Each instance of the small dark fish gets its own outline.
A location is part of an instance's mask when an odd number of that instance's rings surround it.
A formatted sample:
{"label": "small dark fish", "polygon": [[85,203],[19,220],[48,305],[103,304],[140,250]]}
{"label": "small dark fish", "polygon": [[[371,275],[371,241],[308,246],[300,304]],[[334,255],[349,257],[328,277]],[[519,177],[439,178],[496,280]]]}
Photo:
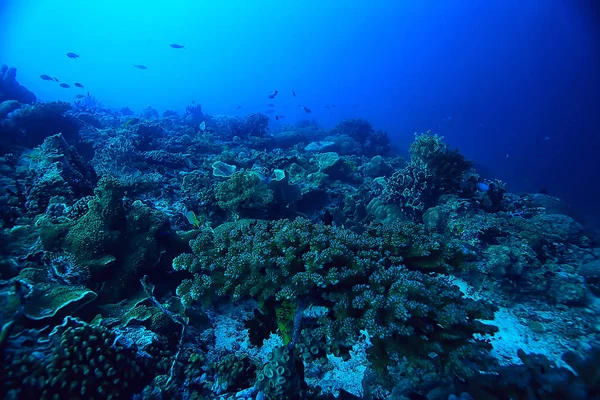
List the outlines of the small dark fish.
{"label": "small dark fish", "polygon": [[185,49],[185,46],[184,45],[174,44],[170,44],[170,47],[176,49]]}
{"label": "small dark fish", "polygon": [[326,211],[322,214],[321,218],[323,225],[327,226],[331,226],[333,223],[333,217],[331,213],[328,210],[324,210]]}
{"label": "small dark fish", "polygon": [[63,88],[70,88],[70,85],[69,85],[65,83],[61,83],[59,86]]}
{"label": "small dark fish", "polygon": [[44,74],[45,75],[40,75],[40,77],[42,80],[51,81],[55,80],[57,78],[53,78],[49,76]]}
{"label": "small dark fish", "polygon": [[334,104],[332,104],[332,107],[335,108],[337,106]]}
{"label": "small dark fish", "polygon": [[275,107],[275,105],[273,104],[267,104],[268,107]]}
{"label": "small dark fish", "polygon": [[81,94],[77,94],[75,97],[79,99],[85,98],[86,96]]}
{"label": "small dark fish", "polygon": [[326,104],[325,108],[328,109],[331,107],[327,105]]}
{"label": "small dark fish", "polygon": [[90,93],[88,91],[87,93],[87,97],[90,97]]}
{"label": "small dark fish", "polygon": [[312,111],[308,108],[304,106],[300,106],[301,109],[306,113],[311,113]]}
{"label": "small dark fish", "polygon": [[240,105],[236,106],[236,109],[241,109],[242,107],[243,106]]}
{"label": "small dark fish", "polygon": [[278,92],[279,91],[275,90],[273,91],[268,94],[268,98],[272,99],[275,98],[278,93]]}
{"label": "small dark fish", "polygon": [[192,101],[192,105],[195,105],[195,101],[193,99]]}
{"label": "small dark fish", "polygon": [[142,65],[134,65],[134,68],[137,68],[143,70],[149,69],[146,66]]}
{"label": "small dark fish", "polygon": [[296,95],[295,91],[292,91],[293,96],[296,97]]}
{"label": "small dark fish", "polygon": [[81,83],[76,83],[78,82],[74,83],[74,86],[81,88],[85,88],[84,87]]}
{"label": "small dark fish", "polygon": [[286,117],[282,115],[277,116],[276,114],[275,119],[278,120],[284,118]]}
{"label": "small dark fish", "polygon": [[70,52],[66,54],[69,58],[74,59],[76,59],[80,57],[78,54],[71,52]]}

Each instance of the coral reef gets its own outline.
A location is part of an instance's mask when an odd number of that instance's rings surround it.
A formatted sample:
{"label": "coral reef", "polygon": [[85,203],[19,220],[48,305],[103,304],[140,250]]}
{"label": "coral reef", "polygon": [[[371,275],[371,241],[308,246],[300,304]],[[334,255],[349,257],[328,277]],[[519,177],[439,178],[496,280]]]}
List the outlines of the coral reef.
{"label": "coral reef", "polygon": [[598,397],[597,367],[600,254],[597,238],[562,200],[543,194],[513,194],[505,182],[480,174],[466,158],[431,132],[415,136],[407,163],[392,146],[388,136],[360,118],[343,121],[333,129],[321,129],[315,121],[269,126],[269,116],[257,112],[241,117],[208,114],[193,103],[182,113],[145,108],[139,115],[128,108],[113,112],[90,96],[75,104],[6,97],[6,81],[14,82],[14,71],[4,68],[0,90],[0,349],[3,398],[264,399],[402,398],[417,399],[581,399]]}

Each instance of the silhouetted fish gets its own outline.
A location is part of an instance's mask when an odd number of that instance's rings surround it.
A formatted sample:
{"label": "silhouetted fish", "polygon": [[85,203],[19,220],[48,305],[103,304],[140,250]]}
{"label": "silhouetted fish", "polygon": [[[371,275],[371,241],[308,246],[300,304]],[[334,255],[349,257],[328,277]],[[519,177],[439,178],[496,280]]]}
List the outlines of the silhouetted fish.
{"label": "silhouetted fish", "polygon": [[81,94],[77,94],[75,97],[79,99],[86,97],[86,96]]}
{"label": "silhouetted fish", "polygon": [[277,116],[276,114],[275,119],[278,120],[284,118],[286,117],[282,115]]}
{"label": "silhouetted fish", "polygon": [[295,91],[292,91],[293,96],[296,97],[296,95]]}
{"label": "silhouetted fish", "polygon": [[275,107],[275,105],[273,104],[267,104],[268,107]]}
{"label": "silhouetted fish", "polygon": [[185,49],[185,46],[184,45],[174,44],[170,44],[170,47],[176,49]]}
{"label": "silhouetted fish", "polygon": [[137,68],[143,70],[149,69],[144,65],[134,65],[134,68]]}
{"label": "silhouetted fish", "polygon": [[74,59],[76,59],[80,57],[78,54],[71,52],[70,52],[66,54],[69,58]]}
{"label": "silhouetted fish", "polygon": [[310,113],[312,112],[309,108],[304,106],[300,106],[301,109],[306,113]]}
{"label": "silhouetted fish", "polygon": [[81,83],[76,83],[78,82],[74,83],[74,86],[81,88],[85,88],[84,87]]}
{"label": "silhouetted fish", "polygon": [[268,94],[269,99],[270,98],[271,99],[275,98],[275,97],[278,93],[278,91],[276,90],[273,91]]}
{"label": "silhouetted fish", "polygon": [[69,85],[65,83],[61,83],[59,86],[63,88],[70,88],[70,85]]}
{"label": "silhouetted fish", "polygon": [[44,75],[40,75],[40,78],[43,80],[50,81],[54,81],[58,82],[58,79],[57,78],[53,78],[47,75],[43,74]]}

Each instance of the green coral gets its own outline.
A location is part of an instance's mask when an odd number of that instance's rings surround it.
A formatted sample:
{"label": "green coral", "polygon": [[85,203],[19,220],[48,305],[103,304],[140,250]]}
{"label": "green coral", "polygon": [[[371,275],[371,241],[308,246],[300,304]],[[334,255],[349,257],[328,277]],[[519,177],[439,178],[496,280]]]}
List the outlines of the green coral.
{"label": "green coral", "polygon": [[256,368],[247,356],[243,356],[239,357],[229,353],[218,362],[213,363],[212,368],[214,375],[215,383],[217,384],[219,393],[225,392],[238,391],[247,387],[247,385],[256,375]]}
{"label": "green coral", "polygon": [[[75,285],[71,286],[57,283],[48,278],[48,271],[40,268],[24,268],[14,280],[17,280],[28,286],[29,290],[24,307],[24,315],[33,320],[39,320],[53,317],[59,315],[65,316],[75,311],[97,298],[97,294],[83,286],[79,285]],[[0,317],[7,317],[15,313],[19,306],[19,298],[15,295],[11,295],[7,297],[7,304],[4,305]]]}
{"label": "green coral", "polygon": [[70,220],[54,223],[46,218],[37,222],[41,230],[40,234],[46,250],[66,249],[75,259],[79,265],[89,271],[94,280],[106,282],[104,294],[110,299],[122,298],[122,294],[128,290],[128,285],[136,281],[145,270],[152,267],[159,260],[163,250],[157,239],[159,232],[168,230],[168,223],[164,215],[138,201],[126,205],[123,200],[126,194],[126,187],[114,178],[103,177],[99,182],[95,192],[95,197],[89,200],[87,212],[76,220]]}
{"label": "green coral", "polygon": [[458,192],[465,173],[472,169],[472,163],[468,161],[456,150],[451,150],[443,141],[443,137],[428,132],[420,135],[416,134],[414,142],[410,145],[410,162],[401,170],[394,172],[391,177],[386,180],[386,186],[381,197],[385,202],[398,205],[410,216],[415,220],[419,220],[426,209],[436,205],[440,197],[445,194]]}
{"label": "green coral", "polygon": [[293,324],[296,307],[292,301],[286,300],[277,305],[275,309],[277,320],[277,325],[280,333],[282,337],[283,341],[286,345],[291,341],[293,332]]}
{"label": "green coral", "polygon": [[[297,298],[303,298],[317,306],[324,306],[330,310],[326,317],[317,318],[311,329],[315,339],[322,342],[324,347],[342,354],[364,330],[374,339],[373,355],[387,361],[394,354],[409,354],[415,359],[428,358],[427,366],[431,371],[455,367],[454,352],[462,352],[463,347],[472,350],[475,356],[489,347],[485,342],[472,339],[475,333],[491,333],[495,328],[479,323],[476,319],[492,319],[494,308],[490,305],[466,299],[446,276],[460,258],[461,247],[415,224],[406,222],[385,227],[370,226],[361,235],[341,227],[318,225],[301,218],[293,221],[283,220],[275,221],[245,220],[224,224],[213,230],[201,229],[198,237],[190,242],[193,257],[189,254],[177,260],[177,268],[189,271],[193,277],[178,288],[178,294],[184,298],[209,300],[226,296],[235,301],[251,297],[264,304],[271,302],[295,302]],[[440,357],[430,358],[434,352]]]}
{"label": "green coral", "polygon": [[56,398],[128,399],[140,391],[152,378],[152,366],[149,361],[138,356],[134,348],[128,349],[120,345],[114,333],[105,328],[88,324],[68,317],[62,325],[54,329],[50,336],[51,340],[34,352],[29,349],[29,354],[22,354],[22,350],[17,347],[9,348],[5,353],[5,361],[1,365],[3,380],[1,392],[11,391],[19,398],[51,399]]}
{"label": "green coral", "polygon": [[300,376],[298,373],[297,360],[293,352],[289,350],[287,346],[275,348],[269,355],[269,360],[264,366],[261,372],[257,375],[256,386],[263,394],[265,398],[270,400],[279,399],[285,400],[302,398],[301,393],[301,385]]}
{"label": "green coral", "polygon": [[267,208],[273,201],[273,193],[266,183],[262,181],[254,172],[239,172],[230,176],[226,181],[219,184],[215,191],[215,197],[218,203],[219,207],[234,214],[242,213],[245,211]]}

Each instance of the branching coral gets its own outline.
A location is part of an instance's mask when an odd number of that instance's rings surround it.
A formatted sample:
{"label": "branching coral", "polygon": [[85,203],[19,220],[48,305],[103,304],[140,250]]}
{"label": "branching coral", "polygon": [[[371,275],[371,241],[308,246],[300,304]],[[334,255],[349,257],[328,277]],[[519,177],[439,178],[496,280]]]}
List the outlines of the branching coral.
{"label": "branching coral", "polygon": [[234,214],[241,214],[250,210],[264,209],[272,203],[273,199],[273,193],[266,183],[261,180],[258,175],[252,172],[239,172],[230,176],[226,181],[219,184],[215,191],[215,197],[218,203],[221,208]]}
{"label": "branching coral", "polygon": [[304,219],[292,221],[256,221],[246,220],[222,225],[213,231],[202,229],[197,238],[189,243],[194,254],[183,254],[174,260],[174,269],[189,271],[195,277],[181,285],[177,292],[189,301],[214,299],[218,296],[226,296],[235,301],[250,297],[264,303],[274,300],[279,303],[300,298],[331,310],[326,317],[317,319],[310,328],[310,336],[330,349],[349,348],[364,329],[373,337],[374,348],[370,354],[384,363],[397,353],[415,358],[423,369],[433,370],[458,368],[458,355],[479,358],[488,346],[484,342],[473,340],[473,333],[492,333],[494,328],[477,322],[477,318],[492,319],[494,308],[486,304],[465,299],[443,274],[451,269],[450,263],[458,250],[450,243],[443,243],[438,236],[409,223],[384,228],[373,226],[360,235],[346,229],[312,223]]}
{"label": "branching coral", "polygon": [[400,205],[408,215],[418,220],[426,209],[435,205],[442,194],[457,192],[460,187],[462,175],[472,167],[471,163],[464,158],[457,150],[450,150],[444,142],[443,137],[429,133],[414,136],[415,140],[410,147],[410,161],[406,167],[394,173],[387,181],[387,185],[383,194],[384,202]]}

